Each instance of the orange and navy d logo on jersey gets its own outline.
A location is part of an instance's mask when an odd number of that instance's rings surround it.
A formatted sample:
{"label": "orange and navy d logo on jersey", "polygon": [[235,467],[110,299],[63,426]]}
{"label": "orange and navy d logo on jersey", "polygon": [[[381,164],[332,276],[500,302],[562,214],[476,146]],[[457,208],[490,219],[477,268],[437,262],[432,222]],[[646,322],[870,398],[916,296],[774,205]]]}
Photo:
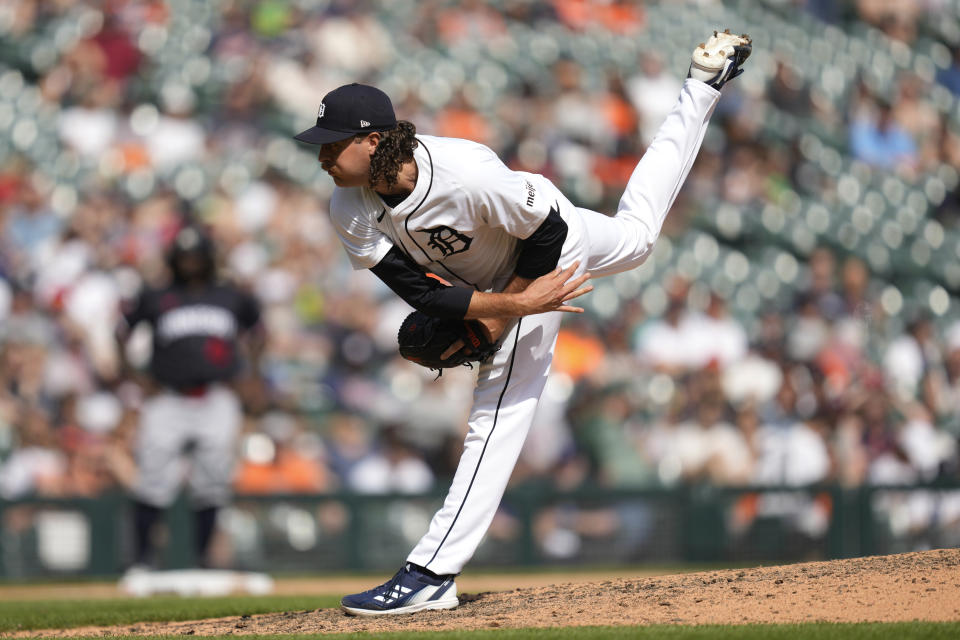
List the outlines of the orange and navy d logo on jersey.
{"label": "orange and navy d logo on jersey", "polygon": [[429,234],[428,246],[432,249],[439,251],[445,257],[455,254],[467,251],[473,239],[447,226],[442,225],[433,228],[420,230],[421,232]]}

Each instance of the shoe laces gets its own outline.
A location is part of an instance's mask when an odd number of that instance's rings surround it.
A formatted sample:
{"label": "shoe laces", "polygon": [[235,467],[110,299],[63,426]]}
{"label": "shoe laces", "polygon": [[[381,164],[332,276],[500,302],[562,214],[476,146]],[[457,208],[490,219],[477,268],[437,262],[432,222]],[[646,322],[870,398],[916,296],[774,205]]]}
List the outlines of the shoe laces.
{"label": "shoe laces", "polygon": [[365,595],[378,595],[384,593],[389,593],[393,591],[395,586],[401,581],[406,570],[406,567],[403,567],[390,579],[384,583],[362,593]]}

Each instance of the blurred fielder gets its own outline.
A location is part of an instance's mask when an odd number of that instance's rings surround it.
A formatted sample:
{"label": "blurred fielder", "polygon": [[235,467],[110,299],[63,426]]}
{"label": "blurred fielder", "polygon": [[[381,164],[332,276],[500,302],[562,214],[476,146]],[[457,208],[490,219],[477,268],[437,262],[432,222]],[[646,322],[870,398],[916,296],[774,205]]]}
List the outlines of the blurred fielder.
{"label": "blurred fielder", "polygon": [[[167,256],[172,282],[160,289],[145,289],[125,313],[117,334],[122,346],[132,329],[142,321],[149,324],[153,334],[153,348],[149,372],[159,388],[143,403],[135,447],[138,475],[135,488],[135,567],[149,567],[154,563],[151,533],[158,519],[177,497],[186,471],[194,510],[195,553],[200,565],[204,567],[218,509],[229,502],[236,443],[242,420],[241,402],[228,384],[242,369],[239,339],[246,336],[254,371],[263,342],[259,305],[252,296],[216,278],[214,248],[210,239],[199,229],[189,225],[177,232]],[[189,460],[188,471],[182,464]]]}

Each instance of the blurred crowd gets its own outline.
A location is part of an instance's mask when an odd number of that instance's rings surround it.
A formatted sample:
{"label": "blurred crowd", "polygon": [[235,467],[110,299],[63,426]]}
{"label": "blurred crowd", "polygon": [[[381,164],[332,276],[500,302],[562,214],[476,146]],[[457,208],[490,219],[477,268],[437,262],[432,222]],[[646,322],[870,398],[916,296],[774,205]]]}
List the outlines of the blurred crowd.
{"label": "blurred crowd", "polygon": [[[242,1],[10,0],[0,10],[0,497],[93,496],[130,485],[138,473],[129,452],[146,386],[119,376],[121,357],[143,369],[150,336],[136,334],[121,354],[112,339],[121,303],[164,276],[163,248],[185,220],[205,224],[217,243],[221,273],[253,291],[262,303],[268,342],[261,369],[240,378],[247,414],[235,484],[242,493],[426,491],[440,486],[454,471],[470,402],[472,372],[448,370],[439,380],[396,356],[396,330],[408,309],[367,272],[352,272],[326,217],[331,182],[289,135],[311,123],[323,94],[346,81],[367,81],[387,89],[402,116],[424,133],[471,138],[492,146],[511,167],[548,175],[582,206],[613,212],[628,175],[677,97],[695,39],[672,38],[669,49],[645,44],[666,33],[665,16],[679,11],[691,31],[703,32],[737,8],[702,0],[689,8],[614,1],[504,0],[500,2]],[[616,286],[594,292],[587,315],[568,319],[557,346],[556,366],[516,474],[516,482],[548,481],[563,489],[593,483],[611,486],[873,484],[909,484],[957,477],[960,394],[960,327],[949,281],[925,297],[899,285],[896,269],[878,273],[869,255],[827,243],[788,248],[784,294],[751,306],[665,253],[708,228],[703,253],[733,250],[742,262],[759,259],[758,247],[724,237],[713,225],[720,202],[747,209],[784,202],[785,192],[830,204],[838,185],[833,171],[810,161],[800,144],[768,128],[774,117],[800,123],[863,175],[886,176],[926,189],[935,175],[942,190],[919,215],[939,225],[941,239],[958,230],[959,123],[933,98],[960,92],[960,33],[950,33],[938,17],[944,3],[866,0],[850,2],[751,2],[775,27],[797,17],[854,39],[865,33],[893,53],[929,45],[934,66],[884,73],[855,68],[849,87],[831,96],[809,76],[807,52],[760,46],[745,75],[726,89],[699,160],[670,217],[648,282],[612,279]],[[723,267],[735,277],[739,263],[728,258]]]}

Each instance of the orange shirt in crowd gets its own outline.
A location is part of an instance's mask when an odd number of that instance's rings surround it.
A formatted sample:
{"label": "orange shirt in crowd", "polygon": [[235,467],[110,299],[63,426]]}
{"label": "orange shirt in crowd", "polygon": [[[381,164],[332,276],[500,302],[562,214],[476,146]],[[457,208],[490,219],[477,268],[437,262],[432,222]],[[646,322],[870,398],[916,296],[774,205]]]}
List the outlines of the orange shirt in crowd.
{"label": "orange shirt in crowd", "polygon": [[554,0],[554,6],[558,16],[563,22],[573,28],[582,30],[593,24],[601,25],[605,29],[618,33],[628,33],[638,30],[643,27],[645,17],[643,7],[631,2],[619,2],[599,3],[594,0]]}
{"label": "orange shirt in crowd", "polygon": [[244,461],[240,466],[234,480],[234,488],[238,493],[255,494],[286,493],[309,493],[323,491],[330,488],[325,468],[314,459],[304,457],[293,451],[279,451],[273,462],[265,464],[258,464]]}
{"label": "orange shirt in crowd", "polygon": [[595,336],[583,335],[567,329],[561,329],[558,335],[553,362],[553,370],[564,373],[576,380],[593,372],[602,361],[605,353],[603,346],[599,339]]}
{"label": "orange shirt in crowd", "polygon": [[450,107],[440,112],[436,118],[435,125],[436,131],[439,136],[459,138],[470,140],[484,144],[491,144],[490,128],[484,117],[475,111],[465,108]]}

